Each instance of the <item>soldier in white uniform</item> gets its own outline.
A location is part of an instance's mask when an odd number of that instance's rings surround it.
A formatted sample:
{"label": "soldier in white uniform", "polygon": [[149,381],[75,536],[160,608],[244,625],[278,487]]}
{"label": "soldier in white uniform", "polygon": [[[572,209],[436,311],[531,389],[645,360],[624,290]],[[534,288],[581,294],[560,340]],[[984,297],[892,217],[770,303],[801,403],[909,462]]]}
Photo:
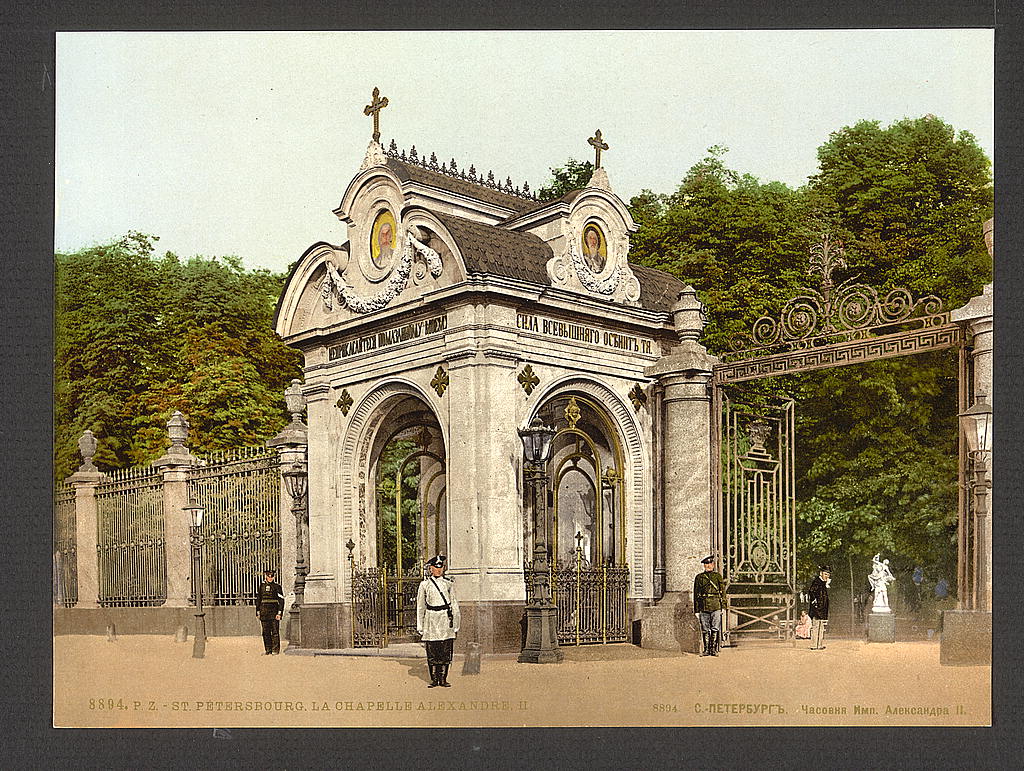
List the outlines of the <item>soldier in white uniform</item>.
{"label": "soldier in white uniform", "polygon": [[454,595],[454,583],[445,578],[446,560],[445,555],[437,555],[427,562],[429,574],[420,584],[417,597],[417,630],[426,644],[427,660],[432,682],[428,687],[451,687],[446,678],[453,656],[453,644],[460,627],[460,610]]}

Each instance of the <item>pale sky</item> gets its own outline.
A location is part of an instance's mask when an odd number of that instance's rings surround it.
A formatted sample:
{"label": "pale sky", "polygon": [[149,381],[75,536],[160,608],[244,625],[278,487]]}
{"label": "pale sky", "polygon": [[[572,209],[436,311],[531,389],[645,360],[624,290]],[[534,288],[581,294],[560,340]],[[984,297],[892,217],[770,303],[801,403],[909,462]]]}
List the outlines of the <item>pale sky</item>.
{"label": "pale sky", "polygon": [[184,256],[237,254],[249,266],[282,270],[316,241],[343,242],[346,230],[332,213],[365,154],[373,122],[362,114],[375,85],[390,102],[381,114],[381,141],[439,157],[538,189],[566,159],[594,160],[587,140],[599,127],[610,149],[601,156],[615,192],[625,200],[645,188],[668,194],[712,144],[729,146],[726,163],[738,172],[799,187],[816,171],[816,150],[833,131],[864,118],[888,123],[930,113],[971,134],[994,160],[992,30],[809,30],[805,31],[569,32],[64,33],[57,35],[56,250],[67,251],[111,241],[133,229],[161,237],[156,249]]}

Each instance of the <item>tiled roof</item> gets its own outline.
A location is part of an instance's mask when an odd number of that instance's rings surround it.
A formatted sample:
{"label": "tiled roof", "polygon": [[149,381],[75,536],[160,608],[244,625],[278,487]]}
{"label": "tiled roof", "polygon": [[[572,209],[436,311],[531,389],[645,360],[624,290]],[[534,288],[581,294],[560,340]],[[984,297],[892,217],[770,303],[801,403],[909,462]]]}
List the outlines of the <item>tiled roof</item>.
{"label": "tiled roof", "polygon": [[527,202],[529,205],[524,209],[509,216],[505,221],[509,221],[534,212],[557,203],[562,202],[571,203],[582,191],[582,189],[576,189],[569,192],[557,199],[541,202]]}
{"label": "tiled roof", "polygon": [[402,180],[411,180],[435,187],[518,212],[534,208],[536,202],[530,199],[507,194],[485,186],[437,172],[393,158],[388,158],[387,165]]}
{"label": "tiled roof", "polygon": [[[475,222],[454,216],[434,212],[435,216],[443,223],[455,239],[462,253],[469,273],[497,275],[544,285],[550,284],[545,265],[554,254],[549,245],[536,236]],[[629,263],[641,286],[640,303],[644,309],[669,312],[686,284],[664,271]]]}
{"label": "tiled roof", "polygon": [[503,229],[453,216],[434,212],[435,216],[447,227],[454,237],[466,262],[467,270],[471,273],[500,275],[540,284],[548,284],[546,264],[553,255],[551,248],[537,236]]}
{"label": "tiled roof", "polygon": [[685,283],[670,274],[660,270],[633,263],[629,263],[640,284],[641,290],[640,300],[642,307],[652,310],[665,311],[670,311],[677,300],[680,292],[686,287]]}

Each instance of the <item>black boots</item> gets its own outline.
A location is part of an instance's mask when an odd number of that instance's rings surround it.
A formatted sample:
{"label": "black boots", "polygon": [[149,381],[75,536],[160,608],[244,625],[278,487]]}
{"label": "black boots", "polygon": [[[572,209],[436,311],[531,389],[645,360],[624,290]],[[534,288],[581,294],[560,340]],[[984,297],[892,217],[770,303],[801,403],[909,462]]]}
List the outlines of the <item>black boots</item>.
{"label": "black boots", "polygon": [[717,656],[720,649],[721,634],[715,630],[711,630],[710,632],[702,633],[702,637],[703,649],[699,656]]}
{"label": "black boots", "polygon": [[428,668],[430,673],[431,681],[427,688],[439,687],[451,687],[451,684],[447,682],[447,678],[450,662],[440,663],[437,664],[428,662]]}

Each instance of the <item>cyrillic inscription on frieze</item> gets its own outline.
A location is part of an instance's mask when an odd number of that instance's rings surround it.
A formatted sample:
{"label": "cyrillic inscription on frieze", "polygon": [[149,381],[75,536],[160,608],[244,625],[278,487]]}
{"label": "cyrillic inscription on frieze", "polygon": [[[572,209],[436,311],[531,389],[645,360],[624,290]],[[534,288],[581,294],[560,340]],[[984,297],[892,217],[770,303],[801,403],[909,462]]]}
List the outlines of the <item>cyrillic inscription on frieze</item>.
{"label": "cyrillic inscription on frieze", "polygon": [[363,336],[328,347],[328,357],[331,362],[366,352],[375,351],[421,338],[443,332],[447,329],[447,314],[380,330],[372,334]]}
{"label": "cyrillic inscription on frieze", "polygon": [[652,339],[617,332],[586,324],[581,324],[529,314],[521,313],[517,315],[517,329],[539,334],[543,336],[572,341],[592,346],[612,349],[641,354],[654,355],[654,344]]}

